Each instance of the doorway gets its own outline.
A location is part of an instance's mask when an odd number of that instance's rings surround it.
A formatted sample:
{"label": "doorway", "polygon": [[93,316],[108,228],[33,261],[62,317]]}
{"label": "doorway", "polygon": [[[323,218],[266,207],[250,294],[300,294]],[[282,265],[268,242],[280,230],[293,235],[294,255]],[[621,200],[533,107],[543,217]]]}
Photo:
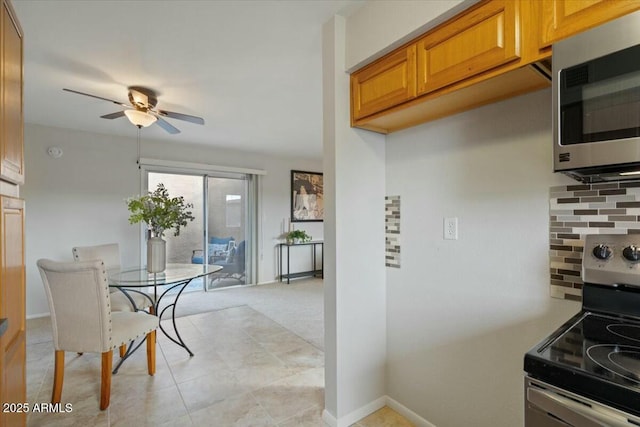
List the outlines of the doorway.
{"label": "doorway", "polygon": [[221,271],[203,280],[194,280],[186,290],[209,290],[233,286],[240,286],[255,283],[254,269],[255,258],[254,254],[256,229],[256,178],[248,174],[223,173],[193,174],[177,172],[147,171],[145,188],[149,191],[155,190],[160,183],[164,184],[171,197],[183,196],[186,203],[193,205],[192,212],[195,219],[182,229],[178,237],[169,232],[164,235],[167,245],[167,262],[174,263],[214,264],[224,267]]}

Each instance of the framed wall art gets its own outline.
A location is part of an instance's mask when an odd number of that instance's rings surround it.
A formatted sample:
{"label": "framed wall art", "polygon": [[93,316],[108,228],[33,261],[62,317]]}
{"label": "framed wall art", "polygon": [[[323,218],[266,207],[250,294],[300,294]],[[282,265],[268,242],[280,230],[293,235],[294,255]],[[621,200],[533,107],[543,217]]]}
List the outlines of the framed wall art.
{"label": "framed wall art", "polygon": [[291,222],[319,221],[323,221],[324,215],[323,190],[323,173],[292,170],[291,173]]}

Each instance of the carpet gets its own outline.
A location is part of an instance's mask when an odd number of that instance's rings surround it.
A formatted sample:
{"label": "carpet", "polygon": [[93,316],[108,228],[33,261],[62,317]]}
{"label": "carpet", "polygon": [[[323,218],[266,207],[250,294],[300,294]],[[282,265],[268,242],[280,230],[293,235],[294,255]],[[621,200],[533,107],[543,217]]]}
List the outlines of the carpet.
{"label": "carpet", "polygon": [[[324,351],[324,296],[322,279],[313,278],[294,281],[290,284],[282,283],[275,283],[253,286],[243,286],[217,289],[206,292],[200,290],[183,293],[176,308],[176,316],[179,317],[246,305],[279,323],[319,349]],[[165,319],[169,315],[165,312]]]}

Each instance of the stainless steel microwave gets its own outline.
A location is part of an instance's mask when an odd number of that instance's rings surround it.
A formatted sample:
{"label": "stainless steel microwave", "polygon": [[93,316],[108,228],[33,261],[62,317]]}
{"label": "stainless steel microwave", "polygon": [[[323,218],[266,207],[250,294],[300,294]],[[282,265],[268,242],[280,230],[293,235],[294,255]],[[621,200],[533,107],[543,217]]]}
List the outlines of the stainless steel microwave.
{"label": "stainless steel microwave", "polygon": [[564,173],[582,182],[593,182],[640,178],[640,12],[635,12],[565,40],[553,45],[553,78],[552,91],[553,103],[554,171]]}

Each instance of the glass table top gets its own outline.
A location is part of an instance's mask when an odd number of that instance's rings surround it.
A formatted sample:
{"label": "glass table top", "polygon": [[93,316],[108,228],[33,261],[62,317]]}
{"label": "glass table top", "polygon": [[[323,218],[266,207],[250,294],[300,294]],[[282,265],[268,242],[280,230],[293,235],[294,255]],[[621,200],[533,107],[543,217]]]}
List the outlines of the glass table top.
{"label": "glass table top", "polygon": [[142,287],[161,285],[173,284],[190,280],[217,272],[221,270],[223,266],[202,264],[167,264],[165,271],[157,273],[151,273],[147,272],[146,267],[126,269],[108,272],[109,281],[111,286]]}

